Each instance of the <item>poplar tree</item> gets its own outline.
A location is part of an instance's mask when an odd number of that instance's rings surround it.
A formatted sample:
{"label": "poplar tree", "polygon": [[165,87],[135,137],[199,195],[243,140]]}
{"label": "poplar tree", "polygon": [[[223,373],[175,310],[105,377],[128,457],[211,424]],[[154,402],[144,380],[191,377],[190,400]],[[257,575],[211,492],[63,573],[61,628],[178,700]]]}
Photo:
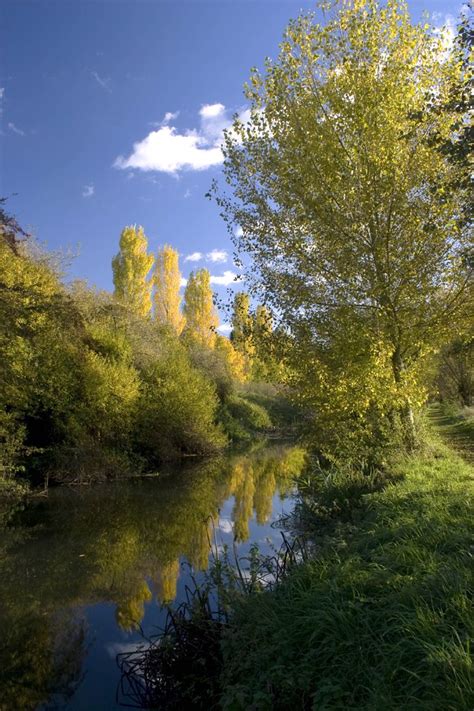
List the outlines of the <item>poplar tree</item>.
{"label": "poplar tree", "polygon": [[[359,0],[339,4],[323,26],[310,13],[289,24],[277,60],[267,60],[264,74],[255,69],[246,90],[251,116],[245,124],[237,120],[226,134],[224,172],[231,193],[214,192],[228,224],[241,227],[235,238],[236,248],[251,257],[246,280],[253,293],[261,292],[281,321],[280,333],[295,387],[316,416],[325,447],[335,451],[349,443],[371,442],[383,426],[394,431],[395,422],[402,422],[408,448],[414,443],[413,410],[426,400],[425,378],[427,358],[459,330],[459,321],[473,311],[472,264],[466,262],[470,238],[460,219],[469,200],[464,163],[447,159],[438,146],[462,139],[457,108],[462,97],[463,68],[444,35],[423,24],[413,24],[404,0],[389,0],[384,7],[375,0]],[[339,441],[328,441],[339,431]]]}
{"label": "poplar tree", "polygon": [[145,318],[150,314],[152,302],[151,296],[152,282],[146,279],[154,261],[153,255],[147,253],[148,241],[142,227],[128,226],[123,229],[120,238],[120,246],[118,254],[112,259],[113,279],[116,297],[136,314]]}
{"label": "poplar tree", "polygon": [[200,269],[190,274],[185,290],[183,311],[186,319],[186,325],[184,331],[186,337],[202,345],[212,348],[214,347],[216,335],[215,330],[219,324],[219,320],[213,302],[213,293],[210,284],[210,272],[206,269]]}
{"label": "poplar tree", "polygon": [[221,356],[232,380],[236,380],[240,382],[244,381],[246,377],[245,366],[245,359],[242,353],[236,350],[231,342],[227,337],[217,334],[215,342],[215,352]]}
{"label": "poplar tree", "polygon": [[155,267],[153,279],[154,287],[154,315],[155,319],[158,324],[171,327],[176,334],[180,335],[183,329],[185,320],[180,308],[181,300],[180,292],[181,278],[181,274],[179,268],[179,253],[169,245],[165,245],[158,252],[155,263]]}
{"label": "poplar tree", "polygon": [[250,313],[250,299],[248,294],[244,292],[237,292],[234,298],[232,320],[232,330],[230,336],[234,348],[248,358],[252,355],[253,351],[252,342],[252,317]]}
{"label": "poplar tree", "polygon": [[276,382],[280,380],[280,375],[278,365],[273,352],[274,351],[272,338],[273,330],[273,321],[272,316],[268,308],[264,305],[258,305],[253,316],[253,335],[252,340],[254,351],[255,351],[252,364],[252,379],[259,381],[272,381]]}
{"label": "poplar tree", "polygon": [[258,344],[259,341],[263,342],[271,335],[273,328],[273,322],[271,314],[268,308],[264,305],[259,304],[256,309],[253,328],[255,340]]}

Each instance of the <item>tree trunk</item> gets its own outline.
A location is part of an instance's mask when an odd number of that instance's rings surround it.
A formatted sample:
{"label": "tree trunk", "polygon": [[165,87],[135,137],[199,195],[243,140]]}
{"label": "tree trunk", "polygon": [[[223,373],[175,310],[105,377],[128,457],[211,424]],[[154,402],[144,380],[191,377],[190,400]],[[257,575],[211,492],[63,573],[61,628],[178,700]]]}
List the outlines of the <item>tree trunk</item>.
{"label": "tree trunk", "polygon": [[[405,403],[399,408],[399,414],[403,430],[403,437],[406,449],[409,453],[414,450],[416,442],[416,435],[414,415],[412,407],[409,399],[407,399]],[[401,355],[400,346],[397,346],[392,355],[392,364],[394,379],[397,385],[401,383],[404,366],[403,360]]]}

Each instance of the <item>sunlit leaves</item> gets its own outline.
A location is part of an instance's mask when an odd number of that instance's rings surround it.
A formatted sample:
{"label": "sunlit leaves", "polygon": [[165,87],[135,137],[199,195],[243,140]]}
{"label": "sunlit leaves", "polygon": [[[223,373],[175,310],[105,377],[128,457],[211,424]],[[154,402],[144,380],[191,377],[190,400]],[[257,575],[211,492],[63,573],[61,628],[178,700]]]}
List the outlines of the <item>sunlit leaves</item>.
{"label": "sunlit leaves", "polygon": [[152,304],[151,299],[152,283],[146,279],[154,261],[154,256],[147,253],[148,242],[142,227],[128,226],[121,232],[119,253],[112,259],[112,265],[116,297],[129,308],[140,316],[147,316],[150,312]]}
{"label": "sunlit leaves", "polygon": [[161,325],[170,327],[178,336],[183,329],[185,320],[183,315],[180,310],[181,298],[179,292],[181,284],[181,274],[179,270],[179,253],[169,245],[166,245],[158,251],[153,278],[154,284],[154,293],[153,297],[154,305],[154,317],[157,323]]}
{"label": "sunlit leaves", "polygon": [[217,313],[213,303],[213,295],[210,283],[210,275],[208,269],[200,269],[195,272],[191,272],[185,290],[183,311],[186,319],[185,336],[190,340],[212,348],[215,341],[215,330],[219,323]]}
{"label": "sunlit leaves", "polygon": [[236,246],[252,258],[246,281],[253,294],[261,293],[279,319],[281,353],[304,400],[313,406],[321,424],[323,409],[330,429],[344,411],[348,433],[368,427],[368,412],[379,412],[382,418],[398,409],[406,413],[424,398],[423,361],[457,330],[474,303],[464,256],[469,238],[457,220],[468,198],[460,173],[465,167],[447,160],[437,146],[452,136],[458,117],[446,103],[460,90],[460,63],[443,49],[442,40],[428,28],[412,23],[405,2],[391,0],[383,7],[374,0],[340,4],[321,27],[309,14],[290,23],[277,60],[267,60],[264,74],[254,71],[246,91],[251,105],[250,120],[226,135],[224,172],[233,193],[216,195],[228,223],[239,226]]}

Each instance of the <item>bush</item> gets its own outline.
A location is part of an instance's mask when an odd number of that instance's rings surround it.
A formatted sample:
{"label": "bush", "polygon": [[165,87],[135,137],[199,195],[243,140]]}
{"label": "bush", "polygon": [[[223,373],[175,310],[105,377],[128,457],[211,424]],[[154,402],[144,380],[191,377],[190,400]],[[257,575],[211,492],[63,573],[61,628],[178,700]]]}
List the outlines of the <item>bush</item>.
{"label": "bush", "polygon": [[249,401],[259,405],[267,411],[272,421],[274,427],[278,428],[285,432],[293,431],[297,428],[301,428],[302,423],[304,416],[302,409],[293,402],[290,397],[290,392],[282,386],[278,386],[268,383],[247,383],[239,387],[239,393]]}
{"label": "bush", "polygon": [[158,360],[142,373],[143,383],[136,426],[136,440],[141,448],[152,458],[170,459],[179,454],[206,454],[211,453],[223,447],[226,441],[216,421],[218,401],[214,385],[201,372],[191,365],[183,346],[176,342],[162,359]]}
{"label": "bush", "polygon": [[86,429],[97,439],[104,442],[114,442],[117,446],[121,443],[125,445],[129,442],[133,423],[135,418],[140,390],[140,380],[136,370],[125,362],[100,355],[90,350],[85,352],[83,367],[84,389],[84,398],[80,411],[80,416]]}
{"label": "bush", "polygon": [[190,359],[192,365],[214,383],[217,394],[221,402],[231,395],[234,390],[234,382],[232,372],[225,354],[222,349],[212,349],[199,343],[195,343],[191,341],[188,346],[188,351]]}
{"label": "bush", "polygon": [[256,433],[263,432],[271,429],[273,425],[270,417],[267,411],[261,406],[243,397],[237,395],[233,395],[226,400],[220,411],[219,418],[229,438],[233,441],[246,441],[252,439]]}

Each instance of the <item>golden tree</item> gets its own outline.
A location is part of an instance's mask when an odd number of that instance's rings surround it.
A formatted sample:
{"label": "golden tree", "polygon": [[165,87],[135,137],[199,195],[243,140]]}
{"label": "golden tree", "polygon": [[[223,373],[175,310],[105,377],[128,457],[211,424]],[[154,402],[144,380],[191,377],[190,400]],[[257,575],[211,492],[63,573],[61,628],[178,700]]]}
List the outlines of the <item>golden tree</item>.
{"label": "golden tree", "polygon": [[265,305],[259,304],[256,309],[255,314],[253,329],[255,340],[261,340],[263,341],[269,337],[273,330],[273,321],[272,316],[269,310]]}
{"label": "golden tree", "polygon": [[147,253],[148,240],[142,227],[128,226],[123,229],[120,238],[120,246],[119,253],[112,259],[113,279],[115,290],[115,296],[123,303],[138,315],[145,317],[150,314],[152,302],[151,298],[152,282],[146,279],[154,261],[153,255]]}
{"label": "golden tree", "polygon": [[245,292],[239,292],[235,294],[233,306],[231,340],[234,348],[243,354],[246,358],[250,358],[253,353],[252,336],[253,326],[252,317],[250,313],[250,296]]}
{"label": "golden tree", "polygon": [[214,347],[216,335],[215,330],[219,324],[219,320],[213,302],[213,293],[210,284],[210,272],[206,269],[200,269],[190,274],[185,290],[183,311],[186,319],[186,323],[184,332],[186,337],[196,342],[211,348]]}
{"label": "golden tree", "polygon": [[252,340],[254,351],[254,355],[252,361],[252,379],[257,380],[280,382],[283,380],[281,367],[274,354],[273,339],[273,321],[271,313],[267,306],[259,304],[256,309],[253,317],[252,332]]}
{"label": "golden tree", "polygon": [[179,268],[179,253],[169,245],[164,245],[158,252],[155,263],[155,267],[153,279],[154,287],[154,317],[158,324],[169,326],[178,336],[182,332],[185,320],[180,308],[181,300],[180,292],[181,280],[181,274]]}
{"label": "golden tree", "polygon": [[232,343],[227,337],[217,334],[215,341],[215,349],[216,353],[220,354],[228,370],[230,377],[235,380],[242,382],[246,379],[245,366],[245,359],[241,352],[237,351],[234,347]]}

